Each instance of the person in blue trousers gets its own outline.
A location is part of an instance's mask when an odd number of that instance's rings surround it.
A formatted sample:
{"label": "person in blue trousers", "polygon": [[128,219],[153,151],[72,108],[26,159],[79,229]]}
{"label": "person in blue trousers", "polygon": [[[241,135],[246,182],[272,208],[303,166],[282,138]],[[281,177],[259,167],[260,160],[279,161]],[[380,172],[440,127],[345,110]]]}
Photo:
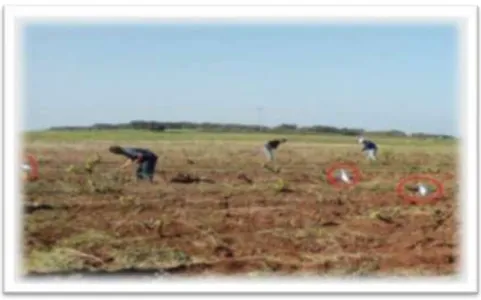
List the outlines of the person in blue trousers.
{"label": "person in blue trousers", "polygon": [[364,137],[359,137],[358,142],[363,145],[362,152],[366,153],[368,159],[371,160],[376,160],[377,158],[378,147],[373,141],[365,139]]}
{"label": "person in blue trousers", "polygon": [[158,156],[150,150],[141,148],[125,147],[121,147],[116,145],[110,147],[109,150],[112,154],[121,155],[127,158],[126,162],[120,166],[120,169],[123,169],[129,166],[133,163],[137,163],[138,167],[136,171],[136,178],[139,180],[147,179],[151,182],[153,182],[153,179],[157,162]]}

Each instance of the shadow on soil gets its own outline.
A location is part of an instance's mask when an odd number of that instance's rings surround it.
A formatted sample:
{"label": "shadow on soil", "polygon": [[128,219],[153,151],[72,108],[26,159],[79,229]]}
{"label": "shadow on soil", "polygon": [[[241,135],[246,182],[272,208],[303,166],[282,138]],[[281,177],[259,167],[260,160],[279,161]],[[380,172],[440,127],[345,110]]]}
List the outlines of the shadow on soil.
{"label": "shadow on soil", "polygon": [[86,277],[109,276],[135,277],[142,276],[156,277],[166,275],[173,275],[198,271],[201,271],[209,267],[209,264],[204,264],[182,265],[164,269],[148,268],[126,268],[113,271],[81,269],[69,271],[47,272],[49,273],[37,272],[31,272],[26,275],[26,278],[60,277]]}
{"label": "shadow on soil", "polygon": [[27,214],[31,214],[37,211],[44,210],[65,209],[67,208],[63,206],[61,207],[59,206],[55,207],[51,205],[47,204],[39,204],[33,203],[31,204],[25,204],[24,207],[24,212]]}
{"label": "shadow on soil", "polygon": [[181,183],[185,184],[198,183],[202,182],[214,184],[215,182],[214,180],[193,175],[185,173],[178,173],[178,174],[171,178],[169,182],[176,183]]}

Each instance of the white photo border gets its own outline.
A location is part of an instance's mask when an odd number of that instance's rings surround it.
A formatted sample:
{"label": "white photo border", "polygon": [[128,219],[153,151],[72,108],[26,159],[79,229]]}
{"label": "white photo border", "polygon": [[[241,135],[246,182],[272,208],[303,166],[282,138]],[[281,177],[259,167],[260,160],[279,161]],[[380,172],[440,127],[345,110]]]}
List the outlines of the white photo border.
{"label": "white photo border", "polygon": [[[478,55],[478,6],[298,6],[293,5],[275,6],[180,6],[169,5],[165,6],[5,6],[4,11],[4,101],[3,119],[4,151],[3,185],[4,189],[3,214],[3,266],[4,293],[107,293],[111,294],[140,293],[278,293],[338,293],[349,294],[372,293],[474,293],[478,291],[479,226],[478,213],[478,139],[477,130],[479,126],[477,79]],[[462,131],[461,143],[462,147],[462,192],[460,196],[462,215],[460,232],[463,240],[461,262],[462,276],[458,278],[391,279],[385,278],[346,280],[307,278],[290,278],[252,279],[222,277],[198,279],[159,279],[154,281],[145,279],[134,281],[120,278],[115,281],[107,279],[32,280],[23,279],[19,273],[21,247],[20,238],[22,230],[20,224],[21,214],[20,201],[16,201],[21,185],[18,169],[21,145],[19,130],[21,117],[21,26],[24,21],[67,22],[81,22],[85,23],[100,22],[151,22],[155,20],[180,22],[197,21],[202,18],[207,22],[223,21],[251,22],[252,20],[266,22],[278,21],[285,22],[309,21],[376,22],[455,22],[459,24],[461,40],[460,45],[460,88]]]}

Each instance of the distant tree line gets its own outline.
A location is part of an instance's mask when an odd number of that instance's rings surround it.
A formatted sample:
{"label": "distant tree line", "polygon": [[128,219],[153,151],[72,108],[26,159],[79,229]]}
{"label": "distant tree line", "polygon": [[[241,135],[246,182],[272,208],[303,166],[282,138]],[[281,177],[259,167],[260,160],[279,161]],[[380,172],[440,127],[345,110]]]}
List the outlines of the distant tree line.
{"label": "distant tree line", "polygon": [[113,124],[107,123],[100,123],[89,126],[68,126],[52,127],[49,129],[55,131],[98,130],[115,130],[124,129],[145,130],[157,132],[162,132],[172,130],[194,130],[206,132],[232,132],[245,133],[252,132],[281,133],[313,133],[336,134],[350,136],[356,136],[362,134],[373,136],[373,135],[399,137],[403,137],[407,136],[423,138],[433,138],[450,139],[455,138],[449,135],[443,135],[423,133],[414,133],[408,134],[402,131],[397,130],[379,131],[368,131],[358,128],[348,128],[344,127],[340,128],[331,126],[316,125],[312,126],[299,126],[295,124],[282,124],[272,127],[256,125],[228,123],[224,124],[220,123],[214,123],[206,122],[202,123],[186,122],[165,122],[153,121],[135,120],[128,123]]}

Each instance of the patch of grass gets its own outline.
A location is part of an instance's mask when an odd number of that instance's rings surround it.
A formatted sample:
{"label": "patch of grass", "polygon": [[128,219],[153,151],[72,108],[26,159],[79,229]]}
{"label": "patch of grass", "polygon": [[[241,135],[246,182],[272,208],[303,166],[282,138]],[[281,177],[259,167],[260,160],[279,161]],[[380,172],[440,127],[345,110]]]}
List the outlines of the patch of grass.
{"label": "patch of grass", "polygon": [[293,190],[288,183],[284,180],[280,178],[279,178],[273,186],[274,189],[276,193],[286,193],[293,192]]}
{"label": "patch of grass", "polygon": [[61,247],[76,248],[74,249],[85,248],[89,248],[97,246],[101,246],[107,243],[112,241],[115,237],[114,237],[107,233],[91,229],[88,229],[82,233],[71,236],[58,242],[57,246]]}
{"label": "patch of grass", "polygon": [[[170,267],[189,263],[193,260],[188,254],[182,251],[165,247],[158,248],[143,244],[139,242],[132,244],[124,244],[120,247],[114,245],[121,243],[121,241],[107,233],[94,230],[86,230],[85,232],[71,236],[60,241],[53,247],[49,249],[35,249],[30,252],[26,258],[24,268],[26,272],[53,272],[73,270],[102,268],[110,270],[123,269],[131,267],[144,268],[144,267],[155,268]],[[109,259],[97,256],[93,250],[102,248],[107,250]]]}
{"label": "patch of grass", "polygon": [[160,248],[153,248],[145,246],[135,245],[137,246],[128,246],[123,249],[117,249],[114,251],[115,263],[113,268],[125,268],[125,266],[143,268],[143,267],[154,268],[163,268],[172,267],[185,264],[192,262],[193,258],[183,251],[164,247]]}
{"label": "patch of grass", "polygon": [[27,258],[26,263],[24,267],[24,272],[32,272],[32,271],[45,273],[49,272],[64,271],[83,268],[85,266],[83,259],[79,258],[80,257],[74,255],[70,252],[62,248],[54,248],[50,250],[33,250]]}
{"label": "patch of grass", "polygon": [[346,273],[352,276],[371,276],[377,271],[380,269],[380,259],[376,257],[365,257],[358,265],[348,270]]}
{"label": "patch of grass", "polygon": [[90,193],[97,194],[110,194],[114,193],[117,194],[121,194],[123,190],[123,189],[122,185],[112,181],[97,179],[87,179],[85,184],[84,189]]}

